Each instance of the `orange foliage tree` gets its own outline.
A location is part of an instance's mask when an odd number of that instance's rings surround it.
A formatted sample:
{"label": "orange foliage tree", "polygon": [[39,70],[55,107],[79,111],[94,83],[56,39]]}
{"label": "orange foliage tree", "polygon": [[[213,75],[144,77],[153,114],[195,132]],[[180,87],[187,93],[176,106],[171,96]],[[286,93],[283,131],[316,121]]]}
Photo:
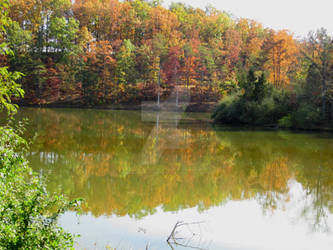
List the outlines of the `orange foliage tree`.
{"label": "orange foliage tree", "polygon": [[267,52],[267,60],[266,67],[269,72],[269,76],[268,80],[276,87],[286,86],[290,83],[290,79],[289,74],[297,63],[297,59],[298,51],[297,45],[292,35],[285,30],[276,32],[272,31],[270,35],[266,40],[264,45]]}

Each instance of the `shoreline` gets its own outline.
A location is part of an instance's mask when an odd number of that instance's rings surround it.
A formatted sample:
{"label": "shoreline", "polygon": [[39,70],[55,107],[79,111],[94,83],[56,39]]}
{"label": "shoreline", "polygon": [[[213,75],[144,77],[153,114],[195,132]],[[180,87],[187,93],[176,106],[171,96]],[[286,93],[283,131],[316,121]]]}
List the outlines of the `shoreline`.
{"label": "shoreline", "polygon": [[202,113],[213,112],[216,107],[217,107],[218,103],[197,103],[183,104],[181,103],[178,105],[171,103],[161,103],[159,108],[155,102],[144,102],[140,104],[120,104],[98,105],[86,105],[70,103],[59,103],[37,104],[33,104],[19,103],[20,107],[45,108],[62,108],[85,109],[90,109],[113,110],[131,110],[135,111],[137,110],[158,111],[183,112],[189,113],[196,112]]}
{"label": "shoreline", "polygon": [[318,132],[329,133],[333,133],[333,128],[328,127],[324,127],[304,128],[287,128],[279,127],[277,124],[256,126],[255,125],[243,124],[236,124],[230,125],[232,124],[226,124],[218,122],[214,122],[212,121],[213,126],[217,128],[220,127],[227,128],[233,130],[247,130],[260,131],[264,130],[271,131],[283,131],[300,132],[304,132],[313,133]]}
{"label": "shoreline", "polygon": [[[108,110],[118,110],[137,111],[141,110],[150,111],[173,112],[196,113],[212,113],[216,107],[218,103],[191,103],[187,105],[183,105],[181,104],[177,106],[174,104],[166,103],[161,103],[160,108],[158,108],[155,102],[145,102],[142,104],[123,104],[101,105],[84,105],[56,103],[44,104],[20,104],[20,107],[35,108],[52,108],[59,109],[63,108],[68,109],[85,109]],[[257,130],[280,131],[305,132],[316,132],[333,133],[333,128],[327,127],[301,128],[284,128],[280,127],[276,124],[263,125],[259,126],[247,124],[227,124],[219,122],[215,122],[210,117],[209,119],[203,119],[214,127],[222,127],[226,129],[239,130]]]}

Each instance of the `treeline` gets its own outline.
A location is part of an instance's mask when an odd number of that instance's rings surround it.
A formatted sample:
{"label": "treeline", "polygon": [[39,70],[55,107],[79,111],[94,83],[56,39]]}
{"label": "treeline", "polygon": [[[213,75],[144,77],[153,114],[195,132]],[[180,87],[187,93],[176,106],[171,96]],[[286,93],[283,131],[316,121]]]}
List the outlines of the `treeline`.
{"label": "treeline", "polygon": [[145,1],[91,0],[40,0],[12,0],[9,12],[12,21],[9,26],[6,41],[16,54],[2,59],[2,63],[9,65],[12,70],[23,72],[25,76],[22,81],[22,85],[26,92],[25,103],[77,102],[83,104],[135,103],[144,100],[156,100],[158,92],[164,98],[175,88],[185,88],[191,92],[192,101],[197,102],[217,101],[223,96],[241,91],[247,75],[250,70],[254,72],[254,77],[265,76],[265,81],[275,90],[288,92],[287,102],[297,105],[304,100],[309,103],[321,105],[321,111],[324,118],[329,119],[328,111],[333,109],[331,98],[332,60],[333,53],[332,38],[323,30],[310,34],[305,40],[296,40],[291,33],[285,30],[277,31],[263,27],[260,23],[246,19],[236,19],[227,13],[208,7],[204,10],[173,2],[168,9],[164,8],[158,0]]}

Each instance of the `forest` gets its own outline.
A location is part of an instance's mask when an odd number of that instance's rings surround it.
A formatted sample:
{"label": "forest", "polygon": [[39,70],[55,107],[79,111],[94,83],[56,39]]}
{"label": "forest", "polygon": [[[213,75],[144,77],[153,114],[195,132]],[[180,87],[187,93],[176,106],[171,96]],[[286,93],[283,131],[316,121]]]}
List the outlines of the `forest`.
{"label": "forest", "polygon": [[[293,184],[301,185],[306,203],[300,214],[317,231],[322,228],[329,230],[328,219],[333,210],[333,181],[331,133],[294,133],[283,131],[267,131],[262,127],[281,128],[333,130],[333,37],[323,28],[309,32],[306,37],[297,37],[289,30],[273,30],[254,20],[238,17],[209,5],[204,10],[181,3],[172,3],[167,9],[160,0],[0,0],[0,249],[72,249],[76,241],[76,233],[66,231],[58,222],[63,214],[73,210],[78,216],[84,212],[95,217],[128,216],[137,220],[156,213],[159,208],[164,212],[173,212],[196,207],[201,212],[234,201],[256,200],[263,212],[272,212],[281,208],[291,199]],[[145,102],[159,105],[159,101],[172,103],[177,106],[197,104],[213,108],[210,118],[199,118],[199,114],[173,114],[173,119],[165,117],[167,112],[110,111],[91,109],[67,109],[67,107],[110,108],[123,105],[134,108]],[[66,109],[43,109],[25,108],[19,113],[17,106],[66,107]],[[237,126],[231,128],[218,123]],[[22,116],[30,117],[30,123]],[[199,111],[194,108],[186,111]]]}
{"label": "forest", "polygon": [[60,103],[90,106],[125,103],[130,104],[156,100],[159,95],[163,101],[175,89],[184,89],[191,94],[191,102],[202,103],[223,101],[214,116],[216,121],[228,123],[255,124],[277,124],[287,127],[312,127],[321,124],[330,125],[333,121],[332,75],[333,65],[333,38],[323,29],[310,32],[307,38],[297,39],[287,30],[272,30],[255,21],[242,18],[235,18],[230,14],[209,6],[204,10],[178,3],[172,3],[168,10],[162,6],[161,1],[78,0],[72,2],[68,0],[12,0],[9,9],[10,22],[5,41],[13,51],[13,55],[2,56],[1,63],[8,66],[11,71],[22,72],[25,76],[20,82],[26,94],[21,104],[45,104]]}

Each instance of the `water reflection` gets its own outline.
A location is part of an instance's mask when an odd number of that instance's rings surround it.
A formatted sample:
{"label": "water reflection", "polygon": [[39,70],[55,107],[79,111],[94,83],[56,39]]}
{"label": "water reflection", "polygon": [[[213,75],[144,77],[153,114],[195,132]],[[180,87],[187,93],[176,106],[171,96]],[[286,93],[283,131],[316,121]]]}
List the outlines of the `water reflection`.
{"label": "water reflection", "polygon": [[98,217],[104,215],[129,216],[135,218],[143,218],[148,215],[152,215],[160,209],[165,212],[197,207],[199,212],[234,201],[255,200],[265,214],[271,214],[278,210],[286,209],[288,203],[293,199],[292,194],[295,183],[300,184],[303,190],[301,199],[303,206],[294,220],[302,219],[307,222],[311,230],[329,232],[328,216],[333,212],[333,142],[331,135],[325,136],[314,134],[266,131],[246,131],[221,128],[214,128],[204,121],[208,115],[188,114],[174,118],[172,114],[149,113],[144,115],[140,112],[124,111],[71,110],[53,109],[24,109],[19,115],[31,118],[29,137],[36,131],[37,137],[29,156],[32,165],[40,174],[48,177],[48,187],[50,191],[66,193],[70,198],[83,197],[88,201],[84,211]]}

